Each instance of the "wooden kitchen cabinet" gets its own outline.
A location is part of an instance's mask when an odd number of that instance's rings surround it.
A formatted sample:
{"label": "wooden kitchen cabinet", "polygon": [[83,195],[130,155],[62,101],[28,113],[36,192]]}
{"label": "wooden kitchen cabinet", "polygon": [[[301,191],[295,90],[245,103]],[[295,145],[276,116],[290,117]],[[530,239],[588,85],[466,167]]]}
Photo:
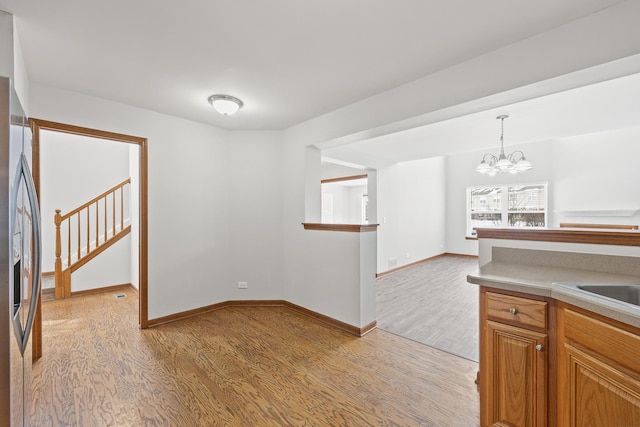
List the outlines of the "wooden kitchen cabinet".
{"label": "wooden kitchen cabinet", "polygon": [[548,321],[548,305],[546,301],[499,293],[481,288],[480,296],[481,300],[480,378],[481,426],[547,426],[548,414],[549,337],[547,333]]}
{"label": "wooden kitchen cabinet", "polygon": [[640,329],[578,307],[553,299],[494,289],[480,286],[480,370],[479,374],[481,426],[543,426],[580,427],[584,426],[621,427],[640,427]]}
{"label": "wooden kitchen cabinet", "polygon": [[558,384],[560,392],[558,401],[560,424],[564,426],[640,426],[640,334],[633,328],[613,322],[605,318],[596,318],[591,313],[566,305],[560,305],[558,314],[560,334]]}

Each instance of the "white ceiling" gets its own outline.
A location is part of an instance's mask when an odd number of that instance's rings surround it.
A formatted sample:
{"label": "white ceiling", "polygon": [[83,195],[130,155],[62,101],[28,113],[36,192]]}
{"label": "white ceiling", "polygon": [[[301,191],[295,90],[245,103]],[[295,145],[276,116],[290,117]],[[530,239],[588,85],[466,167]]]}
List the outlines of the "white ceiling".
{"label": "white ceiling", "polygon": [[506,114],[510,116],[504,122],[504,133],[505,151],[510,153],[509,147],[513,145],[547,141],[579,135],[640,126],[640,73],[503,106],[391,134],[322,150],[322,155],[328,160],[332,159],[373,168],[378,168],[405,161],[472,151],[485,150],[497,155],[499,151],[500,121],[496,119],[498,115]]}
{"label": "white ceiling", "polygon": [[[0,0],[0,8],[15,15],[26,67],[31,81],[79,92],[229,129],[283,129],[414,80],[439,70],[588,15],[621,2],[614,0],[542,0],[526,2],[507,0],[327,0],[317,1],[285,0],[183,0],[179,2],[174,0]],[[229,94],[243,99],[245,106],[236,116],[224,117],[214,114],[206,99],[213,93]],[[475,118],[491,140],[495,141],[496,123],[479,116]],[[466,136],[461,132],[452,143],[454,149],[461,149]],[[505,122],[510,133],[520,118],[514,113],[512,122]],[[447,126],[444,122],[432,129],[435,138]]]}

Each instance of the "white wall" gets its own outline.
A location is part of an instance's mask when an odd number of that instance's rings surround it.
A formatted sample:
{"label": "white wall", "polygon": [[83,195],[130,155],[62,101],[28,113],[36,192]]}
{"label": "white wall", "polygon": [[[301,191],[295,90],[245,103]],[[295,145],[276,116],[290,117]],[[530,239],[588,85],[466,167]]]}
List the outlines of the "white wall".
{"label": "white wall", "polygon": [[[60,209],[63,215],[123,181],[129,177],[129,148],[127,144],[87,137],[43,130],[40,135],[40,209],[43,226],[43,237],[42,241],[43,255],[42,269],[46,272],[54,270],[55,252],[55,234],[54,215],[56,209]],[[66,257],[63,249],[63,259]]]}
{"label": "white wall", "polygon": [[230,281],[230,225],[228,203],[230,188],[229,176],[230,170],[225,131],[201,124],[105,100],[32,83],[31,90],[32,113],[34,117],[65,123],[148,138],[148,235],[148,268],[149,318],[152,319],[220,302],[220,290],[227,288]]}
{"label": "white wall", "polygon": [[[554,190],[551,181],[553,174],[553,158],[551,154],[551,147],[555,142],[547,141],[533,144],[511,145],[505,147],[505,151],[509,153],[518,150],[522,150],[528,159],[535,167],[531,170],[515,175],[509,174],[497,175],[492,177],[478,174],[475,170],[486,151],[469,152],[446,157],[446,252],[459,254],[478,255],[478,242],[474,240],[466,240],[467,232],[466,209],[466,193],[468,187],[487,185],[519,184],[549,182],[549,199],[550,201]],[[490,152],[499,152],[499,145],[496,150],[490,150]]]}
{"label": "white wall", "polygon": [[[365,233],[303,230],[302,222],[319,222],[320,217],[321,167],[321,156],[319,150],[304,143],[313,141],[323,133],[313,129],[313,122],[308,122],[284,131],[282,188],[283,192],[284,280],[284,298],[288,301],[357,327],[363,327],[375,320],[375,242],[376,232]],[[368,188],[375,191],[376,176],[375,171],[368,176]],[[375,208],[371,214],[375,218]]]}
{"label": "white wall", "polygon": [[337,164],[325,161],[322,161],[321,166],[321,180],[345,177],[361,175],[367,174],[369,172],[365,169],[359,169]]}
{"label": "white wall", "polygon": [[[282,295],[281,167],[282,156],[281,131],[245,131],[229,132],[205,125],[129,106],[41,85],[33,84],[32,101],[34,116],[60,122],[148,138],[148,186],[148,259],[149,318],[152,319],[232,299],[280,299]],[[249,281],[249,290],[237,290],[237,281]]]}
{"label": "white wall", "polygon": [[367,194],[367,185],[354,186],[344,185],[344,181],[337,181],[339,182],[322,183],[322,195],[326,194],[331,195],[333,203],[333,214],[332,221],[325,221],[323,218],[323,222],[328,222],[336,224],[362,224],[362,194]]}
{"label": "white wall", "polygon": [[[618,224],[633,224],[640,225],[640,212],[632,216],[607,216],[598,210],[640,210],[640,168],[637,163],[640,158],[640,127],[566,138],[552,146],[552,151],[554,168],[552,205],[555,212],[555,226],[562,222],[576,222]],[[570,210],[590,211],[595,216],[568,216],[565,211]],[[638,121],[640,126],[640,115]]]}
{"label": "white wall", "polygon": [[443,253],[445,248],[445,158],[439,157],[395,164],[378,170],[378,216],[380,223],[378,231],[378,248],[377,273],[382,272]]}
{"label": "white wall", "polygon": [[[350,223],[349,208],[349,188],[335,183],[322,183],[322,191],[323,203],[322,208],[323,212],[331,211],[331,218],[322,218],[322,222],[326,223],[343,224]],[[331,201],[331,208],[325,207],[324,203],[328,196]]]}
{"label": "white wall", "polygon": [[[548,226],[557,227],[560,222],[619,224],[640,224],[640,215],[628,216],[609,216],[597,211],[640,209],[640,171],[636,161],[640,156],[640,127],[638,127],[529,144],[507,147],[506,152],[521,149],[535,167],[530,171],[515,175],[506,174],[490,177],[477,174],[473,171],[485,152],[464,153],[447,157],[447,252],[477,255],[478,246],[477,241],[465,240],[466,226],[466,187],[496,184],[514,184],[548,182]],[[563,211],[593,211],[594,217],[587,214],[567,216]]]}
{"label": "white wall", "polygon": [[129,234],[104,251],[104,252],[71,274],[71,291],[76,292],[100,288],[117,285],[130,284],[132,279],[131,274],[131,261],[130,250],[132,238],[132,234]]}
{"label": "white wall", "polygon": [[[230,281],[224,284],[224,298],[229,300],[250,299],[283,299],[282,274],[282,197],[281,180],[282,158],[281,131],[231,131],[228,135],[228,150],[226,160],[232,166],[229,171],[229,182],[231,190],[226,204],[229,211],[229,222],[227,226],[232,237],[228,249],[231,256]],[[238,281],[248,282],[248,290],[239,290],[237,286]]]}

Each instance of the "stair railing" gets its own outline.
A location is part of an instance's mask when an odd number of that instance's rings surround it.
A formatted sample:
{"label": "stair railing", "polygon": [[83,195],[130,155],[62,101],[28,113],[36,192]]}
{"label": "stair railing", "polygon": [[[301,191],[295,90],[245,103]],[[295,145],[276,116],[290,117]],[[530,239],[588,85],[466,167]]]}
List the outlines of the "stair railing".
{"label": "stair railing", "polygon": [[[130,224],[125,225],[128,220],[124,217],[129,214],[129,196],[125,197],[125,190],[130,188],[131,178],[127,179],[80,206],[65,214],[61,214],[60,208],[55,210],[54,220],[56,233],[55,254],[55,299],[71,297],[71,273],[76,270],[130,232]],[[64,262],[62,256],[62,233],[66,232],[66,248]]]}

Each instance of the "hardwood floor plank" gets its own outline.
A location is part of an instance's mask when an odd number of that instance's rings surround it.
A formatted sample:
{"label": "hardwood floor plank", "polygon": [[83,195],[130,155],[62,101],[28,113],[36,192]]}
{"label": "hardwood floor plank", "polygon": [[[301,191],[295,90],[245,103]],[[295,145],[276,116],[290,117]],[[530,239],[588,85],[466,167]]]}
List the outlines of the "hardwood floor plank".
{"label": "hardwood floor plank", "polygon": [[388,274],[377,279],[377,290],[376,307],[378,328],[385,330],[473,361],[478,361],[479,338],[479,311],[478,287],[466,282],[466,275],[477,270],[477,259],[462,256],[446,255]]}
{"label": "hardwood floor plank", "polygon": [[137,293],[128,290],[127,298],[115,299],[112,292],[43,303],[43,358],[34,364],[34,402],[31,424],[42,426],[166,426],[478,426],[478,395],[474,381],[477,364],[380,330],[359,338],[284,307],[231,307],[141,331],[137,324]]}

